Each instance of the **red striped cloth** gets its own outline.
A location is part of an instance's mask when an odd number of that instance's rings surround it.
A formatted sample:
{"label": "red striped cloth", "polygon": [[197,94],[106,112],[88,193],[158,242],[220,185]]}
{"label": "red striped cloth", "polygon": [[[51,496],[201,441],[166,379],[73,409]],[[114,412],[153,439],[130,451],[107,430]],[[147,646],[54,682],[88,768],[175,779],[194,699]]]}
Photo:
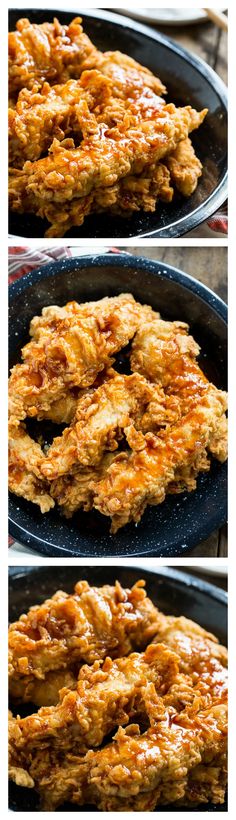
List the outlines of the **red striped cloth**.
{"label": "red striped cloth", "polygon": [[26,247],[9,247],[9,263],[8,268],[9,282],[10,284],[25,274],[30,272],[34,268],[46,264],[53,260],[53,261],[62,259],[66,257],[71,257],[71,250],[67,247],[56,246],[49,249],[34,249]]}
{"label": "red striped cloth", "polygon": [[224,233],[224,234],[228,235],[228,216],[226,211],[227,210],[223,211],[220,210],[211,218],[208,221],[208,226],[212,231]]}

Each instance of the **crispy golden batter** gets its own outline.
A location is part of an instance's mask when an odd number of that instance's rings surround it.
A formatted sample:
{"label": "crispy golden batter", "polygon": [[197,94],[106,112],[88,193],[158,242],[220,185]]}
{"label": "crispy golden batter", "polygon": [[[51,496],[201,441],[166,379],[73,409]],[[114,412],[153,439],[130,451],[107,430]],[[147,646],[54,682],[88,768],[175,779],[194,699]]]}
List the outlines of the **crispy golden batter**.
{"label": "crispy golden batter", "polygon": [[171,180],[181,194],[187,197],[193,193],[197,186],[198,180],[202,173],[202,164],[196,155],[190,139],[188,138],[180,142],[174,152],[168,156],[166,161],[168,169],[170,170]]}
{"label": "crispy golden batter", "polygon": [[186,323],[176,321],[172,322],[164,321],[153,313],[152,322],[144,322],[136,335],[132,345],[131,362],[132,370],[141,373],[152,381],[161,383],[165,389],[173,385],[177,387],[179,392],[185,390],[187,398],[187,386],[193,393],[193,383],[196,375],[201,376],[200,389],[203,389],[203,383],[207,385],[207,380],[201,371],[195,360],[200,351],[199,346],[188,333],[189,328]]}
{"label": "crispy golden batter", "polygon": [[55,17],[53,23],[33,24],[26,18],[18,20],[16,28],[18,30],[9,33],[9,92],[13,97],[22,88],[32,88],[36,80],[42,83],[46,80],[52,83],[65,82],[72,77],[79,77],[84,68],[88,66],[96,60],[97,51],[83,30],[81,24],[81,18],[77,17],[67,26],[62,26]]}
{"label": "crispy golden batter", "polygon": [[63,515],[67,518],[71,518],[73,514],[82,508],[85,511],[89,511],[93,508],[94,482],[99,482],[106,474],[107,470],[114,460],[116,453],[107,452],[96,467],[74,467],[71,472],[55,479],[50,482],[50,495],[56,501],[60,508]]}
{"label": "crispy golden batter", "polygon": [[[26,415],[39,417],[50,416],[50,407],[60,400],[67,400],[69,390],[75,387],[86,387],[93,384],[98,374],[112,363],[111,357],[130,341],[137,329],[145,311],[130,294],[123,294],[110,299],[106,297],[96,303],[86,303],[79,305],[74,301],[62,308],[56,307],[43,308],[42,317],[35,317],[31,324],[30,332],[32,339],[22,350],[23,364],[17,364],[12,370],[9,385],[9,411],[12,422],[24,419]],[[147,316],[151,310],[147,308]]]}
{"label": "crispy golden batter", "polygon": [[112,79],[97,70],[83,71],[79,80],[69,80],[65,83],[51,86],[47,81],[41,86],[36,82],[31,90],[23,88],[20,92],[14,108],[9,107],[9,163],[16,168],[22,168],[26,160],[35,161],[49,149],[54,137],[61,141],[72,134],[75,138],[77,144],[90,135],[97,132],[99,123],[104,124],[110,128],[119,123],[125,123],[131,126],[142,120],[145,115],[153,115],[165,106],[165,101],[147,87],[140,88],[140,82],[131,89],[126,80],[126,74],[122,75],[114,91]]}
{"label": "crispy golden batter", "polygon": [[161,95],[165,93],[166,89],[161,80],[155,76],[152,72],[127,55],[119,51],[96,52],[96,67],[107,77],[112,80],[112,87],[114,96],[121,99],[132,99],[136,98],[151,96],[150,91],[157,95]]}
{"label": "crispy golden batter", "polygon": [[[159,200],[165,202],[171,202],[175,191],[171,185],[169,169],[161,162],[147,166],[143,172],[138,175],[132,174],[125,176],[117,182],[104,188],[93,188],[90,194],[86,196],[82,196],[77,199],[68,200],[66,206],[66,218],[69,228],[83,223],[85,216],[92,212],[101,213],[108,210],[115,214],[122,216],[131,216],[133,212],[137,212],[141,210],[147,211],[154,211]],[[17,171],[15,180],[16,190],[21,187],[21,178],[17,176]],[[57,207],[57,218],[59,218],[59,212]],[[50,231],[50,236],[54,233],[51,228]],[[54,206],[52,206],[52,212],[54,213]],[[60,219],[65,218],[61,216]]]}
{"label": "crispy golden batter", "polygon": [[[62,235],[71,227],[70,216],[67,212],[67,203],[75,199],[80,205],[80,199],[84,198],[87,209],[89,202],[85,200],[95,191],[102,197],[102,189],[113,186],[116,182],[130,174],[139,174],[175,150],[179,141],[186,138],[191,130],[199,126],[205,117],[206,110],[198,113],[189,106],[177,109],[172,103],[153,109],[145,109],[142,114],[128,114],[123,122],[110,128],[101,123],[95,132],[83,139],[79,147],[75,148],[73,141],[65,139],[62,143],[54,139],[48,156],[33,163],[26,162],[22,171],[11,170],[9,193],[10,205],[13,210],[23,212],[28,210],[47,218],[52,225],[47,234],[51,236]],[[81,225],[84,219],[83,211],[79,209],[77,225]]]}
{"label": "crispy golden batter", "polygon": [[[163,387],[167,396],[177,401],[182,410],[182,414],[186,414],[194,406],[205,397],[210,400],[217,396],[221,397],[226,409],[227,398],[225,393],[218,391],[208,380],[196,360],[200,350],[198,345],[188,333],[188,325],[181,322],[165,322],[153,314],[152,322],[144,322],[136,334],[132,345],[131,362],[131,367],[134,372],[138,372]],[[215,434],[213,433],[211,441],[211,453],[221,461],[225,461],[227,449],[227,422],[224,412],[219,418]]]}
{"label": "crispy golden batter", "polygon": [[46,80],[52,85],[59,82],[64,83],[71,78],[77,79],[85,68],[97,68],[108,77],[112,79],[117,96],[121,96],[148,88],[152,89],[157,95],[165,92],[165,88],[160,80],[153,75],[148,69],[142,66],[130,57],[118,51],[103,53],[96,49],[82,29],[81,18],[77,17],[67,26],[62,26],[55,17],[53,23],[32,24],[25,17],[17,21],[17,31],[9,33],[9,92],[13,95],[23,88],[31,89],[36,81],[41,84]]}
{"label": "crispy golden batter", "polygon": [[116,801],[127,799],[129,809],[139,810],[139,796],[146,793],[155,791],[155,802],[161,804],[174,802],[184,797],[187,771],[206,759],[211,760],[218,753],[225,751],[226,735],[225,723],[226,717],[226,706],[222,704],[192,715],[190,711],[187,715],[174,716],[173,720],[164,720],[143,735],[139,735],[138,727],[129,730],[119,729],[113,744],[96,753],[88,752],[90,766],[89,782],[97,794],[98,804],[102,810],[116,810]]}
{"label": "crispy golden batter", "polygon": [[[126,730],[120,727],[112,742],[99,751],[89,751],[85,757],[66,756],[64,762],[46,767],[43,756],[38,755],[37,764],[30,765],[30,774],[23,769],[23,778],[29,777],[32,785],[36,782],[41,798],[43,810],[53,810],[66,801],[81,805],[85,803],[94,804],[102,811],[141,811],[154,810],[156,806],[182,801],[182,804],[206,802],[210,799],[220,803],[224,802],[226,773],[227,715],[225,702],[223,702],[205,710],[194,706],[179,714],[164,709],[160,697],[156,709],[156,723],[142,735],[137,724],[131,724]],[[16,768],[12,775],[14,780],[18,773]]]}
{"label": "crispy golden batter", "polygon": [[15,703],[34,703],[37,707],[46,706],[57,705],[59,700],[59,691],[65,687],[71,690],[75,689],[77,684],[78,674],[80,664],[74,665],[70,669],[65,668],[49,672],[42,678],[38,678],[29,676],[23,679],[12,676],[10,683],[10,694],[11,700]]}
{"label": "crispy golden batter", "polygon": [[48,150],[54,137],[61,141],[72,132],[77,135],[79,143],[96,125],[96,121],[90,114],[95,109],[102,112],[111,96],[110,87],[110,81],[97,71],[83,72],[80,80],[68,80],[66,84],[51,86],[45,82],[41,88],[36,84],[31,91],[25,88],[20,93],[14,109],[9,109],[9,162],[16,168],[22,168],[26,160],[36,161]]}
{"label": "crispy golden batter", "polygon": [[27,434],[23,427],[9,424],[9,462],[8,466],[9,482],[9,489],[14,493],[38,505],[42,513],[48,512],[54,506],[54,502],[49,490],[49,485],[40,472],[40,464],[43,459],[43,453],[39,444],[33,441],[31,437]]}
{"label": "crispy golden batter", "polygon": [[226,456],[225,447],[222,448],[222,439],[221,420],[226,408],[225,394],[212,386],[212,390],[203,395],[202,399],[178,422],[169,429],[160,432],[158,437],[148,432],[145,437],[135,431],[132,426],[126,429],[126,436],[132,452],[124,452],[117,456],[107,471],[105,476],[94,488],[94,507],[107,516],[111,516],[112,522],[111,531],[115,533],[120,527],[131,521],[138,522],[148,504],[157,504],[162,503],[168,490],[168,485],[175,481],[175,473],[183,467],[191,469],[199,455],[207,449],[211,452],[211,435],[215,441],[219,437],[218,450],[214,443],[214,453],[220,460],[224,460]]}
{"label": "crispy golden batter", "polygon": [[82,666],[75,689],[63,688],[60,693],[60,700],[57,706],[42,707],[37,713],[22,719],[18,717],[11,721],[10,754],[18,768],[27,768],[27,760],[43,748],[56,753],[64,753],[82,754],[92,747],[100,746],[106,735],[120,725],[125,725],[135,717],[148,714],[151,692],[153,696],[153,710],[156,696],[165,694],[176,680],[178,669],[178,660],[176,655],[165,646],[159,643],[148,647],[145,653],[132,653],[128,657],[111,660],[108,656],[104,662],[96,661],[92,667]]}
{"label": "crispy golden batter", "polygon": [[143,582],[138,583],[130,590],[125,590],[117,583],[115,587],[90,588],[87,582],[78,582],[73,596],[60,591],[40,606],[32,607],[27,615],[22,615],[19,621],[11,625],[9,631],[9,671],[11,692],[11,681],[21,684],[22,693],[34,677],[43,680],[48,672],[68,668],[79,662],[93,663],[97,659],[104,658],[108,654],[112,657],[128,654],[132,649],[145,647],[158,630],[159,614],[146,595]]}
{"label": "crispy golden batter", "polygon": [[122,433],[132,420],[136,427],[142,427],[142,419],[145,413],[145,423],[154,410],[161,423],[165,423],[166,417],[164,395],[163,391],[157,387],[153,386],[144,378],[135,372],[131,377],[116,373],[114,378],[101,386],[90,395],[85,396],[78,403],[73,425],[65,429],[61,437],[55,438],[40,468],[42,473],[49,481],[71,471],[74,465],[90,466],[99,464],[106,450],[116,450]]}

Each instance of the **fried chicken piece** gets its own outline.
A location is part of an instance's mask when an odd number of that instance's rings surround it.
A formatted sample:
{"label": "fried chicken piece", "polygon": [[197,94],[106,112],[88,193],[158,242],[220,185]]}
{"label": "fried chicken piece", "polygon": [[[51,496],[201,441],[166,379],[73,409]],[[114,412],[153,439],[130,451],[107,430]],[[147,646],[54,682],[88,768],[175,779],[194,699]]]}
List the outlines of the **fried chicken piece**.
{"label": "fried chicken piece", "polygon": [[36,713],[22,719],[18,717],[11,720],[10,731],[10,764],[27,770],[28,761],[43,748],[59,754],[85,754],[88,749],[100,746],[105,736],[119,726],[127,724],[131,718],[148,714],[150,694],[155,704],[156,694],[161,695],[168,691],[178,672],[177,656],[164,645],[149,645],[145,653],[133,653],[126,657],[113,661],[108,656],[104,662],[96,661],[92,667],[83,666],[79,674],[77,685],[74,691],[63,687],[60,693],[60,701],[57,706],[43,707]]}
{"label": "fried chicken piece", "polygon": [[127,730],[119,729],[114,742],[98,752],[89,752],[87,758],[90,762],[89,784],[93,787],[96,795],[95,800],[101,810],[117,810],[120,799],[126,799],[126,809],[140,810],[139,795],[155,791],[156,804],[171,803],[184,797],[188,772],[203,760],[210,760],[218,753],[226,752],[226,706],[221,704],[197,713],[174,716],[172,720],[169,715],[157,725],[140,736],[137,727],[133,727],[134,735],[131,734],[131,727]]}
{"label": "fried chicken piece", "polygon": [[38,505],[42,513],[48,512],[56,504],[50,494],[48,482],[42,476],[40,472],[40,463],[43,459],[43,453],[40,446],[29,436],[21,425],[17,427],[10,424],[9,429],[9,467],[8,471],[9,479],[9,487],[10,491]]}
{"label": "fried chicken piece", "polygon": [[159,110],[165,106],[165,102],[147,87],[140,97],[140,84],[132,89],[132,96],[129,96],[130,90],[124,82],[120,84],[120,89],[115,91],[112,86],[112,80],[105,76],[98,70],[83,71],[79,80],[69,80],[65,83],[51,86],[46,82],[41,86],[36,82],[32,89],[23,88],[20,92],[14,109],[9,108],[9,163],[16,168],[22,168],[26,160],[36,161],[49,149],[54,137],[60,141],[71,135],[76,138],[77,143],[91,134],[97,132],[99,123],[106,124],[110,128],[119,123],[126,123],[130,127],[143,119],[145,114],[154,116],[154,112]]}
{"label": "fried chicken piece", "polygon": [[202,164],[196,155],[190,139],[188,138],[178,143],[177,147],[173,153],[166,158],[166,163],[171,175],[171,180],[182,195],[188,197],[193,193],[197,186],[198,180],[202,173]]}
{"label": "fried chicken piece", "polygon": [[143,323],[136,334],[132,344],[132,351],[130,360],[132,370],[140,373],[154,382],[158,382],[166,389],[171,386],[175,387],[176,381],[179,389],[183,390],[183,377],[189,378],[189,393],[193,393],[196,375],[201,376],[200,389],[202,389],[202,382],[206,384],[207,380],[195,360],[201,350],[189,332],[189,327],[186,323],[177,321],[170,322],[157,318],[153,313],[152,321]]}
{"label": "fried chicken piece", "polygon": [[177,617],[176,616],[164,616],[160,624],[160,628],[155,640],[165,643],[177,653],[180,659],[180,668],[184,673],[189,674],[196,671],[196,665],[205,661],[207,662],[209,657],[217,660],[223,667],[227,667],[227,660],[228,656],[226,647],[221,645],[218,640],[213,634],[208,632],[197,623],[183,616]]}
{"label": "fried chicken piece", "polygon": [[47,80],[52,85],[59,82],[63,83],[71,78],[78,79],[84,69],[99,68],[104,74],[112,79],[116,91],[122,96],[122,91],[131,94],[134,89],[140,92],[144,88],[149,88],[159,95],[165,92],[165,88],[159,78],[155,77],[150,71],[128,56],[118,51],[103,53],[96,49],[82,29],[81,18],[75,17],[69,26],[62,26],[55,17],[53,23],[31,24],[27,18],[17,21],[16,31],[9,33],[9,89],[13,96],[22,88],[27,88],[31,89],[35,81],[40,82]]}
{"label": "fried chicken piece", "polygon": [[164,700],[166,706],[174,707],[178,711],[182,711],[185,707],[194,702],[198,702],[200,696],[202,706],[206,708],[225,699],[227,692],[227,649],[219,643],[215,636],[205,630],[194,622],[184,617],[164,616],[158,634],[154,639],[154,643],[159,642],[166,645],[178,655],[180,675],[170,688]]}
{"label": "fried chicken piece", "polygon": [[24,689],[22,686],[22,678],[17,678],[11,677],[11,687],[10,692],[11,700],[15,703],[21,702],[25,703],[29,702],[34,704],[38,707],[55,706],[58,704],[60,690],[66,687],[71,690],[75,689],[77,685],[78,675],[78,668],[76,666],[70,669],[65,668],[47,673],[43,679],[34,677],[35,678],[28,677],[28,681],[24,680]]}
{"label": "fried chicken piece", "polygon": [[79,148],[75,148],[73,140],[65,140],[61,143],[54,139],[48,156],[33,163],[26,162],[22,171],[10,170],[9,196],[11,209],[21,212],[31,211],[42,217],[46,217],[52,226],[46,234],[51,236],[64,235],[72,225],[66,205],[76,199],[79,203],[81,196],[84,201],[78,212],[77,226],[84,222],[84,209],[87,214],[92,204],[92,195],[94,190],[99,190],[101,199],[101,190],[114,185],[120,179],[130,174],[139,174],[151,165],[155,164],[169,153],[174,151],[179,141],[187,137],[189,132],[200,125],[206,115],[206,109],[199,113],[189,106],[177,109],[172,103],[157,110],[145,111],[142,119],[132,117],[130,126],[129,119],[109,129],[106,125],[100,124],[96,133],[89,136],[81,142]]}
{"label": "fried chicken piece", "polygon": [[[99,751],[89,751],[85,757],[70,756],[61,765],[57,763],[45,772],[44,762],[39,760],[34,773],[38,790],[41,795],[43,810],[53,810],[66,801],[81,805],[88,803],[95,805],[102,811],[142,810],[149,811],[154,810],[155,806],[183,801],[186,793],[188,800],[190,793],[190,776],[200,764],[209,766],[220,754],[225,760],[226,746],[226,708],[224,704],[216,705],[211,709],[185,714],[181,715],[171,714],[168,710],[164,712],[159,698],[159,714],[156,724],[140,735],[139,727],[133,723],[126,729],[120,727],[112,742]],[[221,803],[223,789],[218,794]],[[204,785],[201,799],[204,801]],[[217,789],[215,793],[217,800]]]}
{"label": "fried chicken piece", "polygon": [[189,807],[190,809],[203,803],[223,804],[225,800],[225,795],[227,784],[227,755],[224,753],[215,755],[212,759],[210,763],[202,763],[193,768],[188,775],[188,780],[184,800],[178,802],[178,807],[182,804]]}
{"label": "fried chicken piece", "polygon": [[49,148],[54,137],[61,141],[72,132],[77,135],[80,142],[92,129],[96,131],[97,121],[90,116],[94,109],[105,112],[107,104],[111,97],[110,81],[97,71],[83,72],[80,80],[68,80],[66,84],[51,86],[45,82],[42,87],[36,84],[31,90],[24,88],[19,95],[14,110],[9,109],[9,162],[16,168],[22,168],[26,160],[34,161],[40,158]]}
{"label": "fried chicken piece", "polygon": [[71,390],[68,389],[63,398],[57,400],[51,404],[48,411],[42,409],[42,414],[38,411],[37,418],[38,420],[47,419],[57,424],[70,424],[74,418],[79,398],[83,391],[75,388]]}
{"label": "fried chicken piece", "polygon": [[119,440],[124,429],[132,419],[134,424],[141,424],[142,416],[146,412],[151,401],[157,403],[159,410],[159,415],[165,417],[164,396],[163,392],[148,383],[146,379],[137,374],[129,376],[121,374],[115,374],[114,378],[101,386],[90,395],[85,396],[78,403],[74,422],[72,426],[64,430],[62,436],[55,438],[44,459],[41,464],[41,472],[46,479],[54,479],[70,471],[74,465],[90,466],[99,464],[103,456],[105,450],[117,450]]}
{"label": "fried chicken piece", "polygon": [[151,71],[139,63],[129,56],[119,51],[110,51],[106,52],[97,52],[96,59],[96,67],[107,77],[112,80],[113,95],[120,99],[126,98],[131,99],[143,96],[143,99],[152,92],[158,96],[166,93],[166,89],[160,79],[153,75]]}
{"label": "fried chicken piece", "polygon": [[60,24],[55,17],[53,23],[33,24],[26,18],[19,19],[16,25],[16,31],[9,32],[9,92],[13,98],[17,95],[21,88],[31,89],[36,81],[42,83],[46,80],[52,84],[65,82],[71,78],[77,79],[85,68],[89,68],[95,63],[99,53],[88,37],[83,31],[80,17],[75,17],[68,26]]}
{"label": "fried chicken piece", "polygon": [[[200,349],[198,345],[188,333],[188,325],[181,322],[166,322],[153,316],[153,322],[143,323],[136,335],[132,344],[131,367],[134,372],[138,372],[145,376],[148,372],[148,378],[164,387],[166,395],[177,401],[182,413],[185,414],[200,401],[202,397],[209,395],[209,402],[217,393],[217,389],[208,380],[196,361]],[[206,451],[198,454],[196,463],[191,467],[191,472],[185,465],[181,466],[169,488],[170,492],[182,491],[181,488],[196,489],[196,477],[200,469],[209,470],[209,463]],[[216,429],[211,438],[211,454],[221,461],[225,460],[227,456],[227,420],[224,412],[219,419]],[[221,397],[226,399],[226,394],[221,392]]]}
{"label": "fried chicken piece", "polygon": [[[156,165],[152,165],[136,176],[131,174],[121,180],[115,185],[106,189],[102,190],[101,195],[95,191],[93,197],[92,210],[99,212],[109,209],[110,212],[122,216],[131,216],[133,212],[138,212],[142,210],[145,212],[154,212],[159,201],[167,202],[171,202],[174,194],[174,190],[170,183],[170,173],[167,167],[159,161]],[[76,213],[76,204],[72,203],[70,209],[70,217]]]}
{"label": "fried chicken piece", "polygon": [[122,294],[118,297],[101,299],[93,310],[94,303],[81,305],[73,301],[63,308],[43,308],[42,317],[35,317],[31,324],[32,339],[22,350],[23,364],[18,364],[13,367],[9,383],[9,412],[12,423],[24,419],[26,415],[39,417],[50,416],[51,407],[58,401],[67,401],[68,391],[77,386],[82,388],[92,385],[98,373],[109,367],[112,361],[110,357],[128,343],[137,329],[142,318],[151,309],[140,306],[130,294]]}
{"label": "fried chicken piece", "polygon": [[[42,313],[38,316],[34,316],[30,323],[30,336],[36,341],[41,341],[47,332],[49,338],[50,338],[57,324],[61,320],[66,320],[70,322],[78,317],[78,319],[96,318],[98,324],[102,326],[109,323],[111,316],[111,310],[115,314],[116,324],[116,330],[120,335],[120,341],[121,347],[126,345],[130,341],[122,338],[122,329],[118,320],[122,318],[124,325],[128,320],[129,314],[136,309],[137,327],[142,323],[149,320],[159,318],[160,314],[156,312],[148,305],[142,305],[134,300],[132,294],[126,293],[122,293],[118,296],[112,297],[105,297],[98,300],[80,303],[73,301],[68,302],[64,307],[52,305],[43,308]],[[117,318],[116,314],[116,310],[120,310]]]}
{"label": "fried chicken piece", "polygon": [[93,506],[93,492],[94,482],[99,482],[106,474],[106,472],[114,460],[116,454],[110,453],[106,453],[97,467],[73,468],[72,472],[51,481],[50,486],[50,495],[57,503],[61,508],[62,514],[67,518],[71,518],[73,514],[82,508],[87,512],[91,510]]}
{"label": "fried chicken piece", "polygon": [[122,217],[130,217],[133,212],[138,212],[143,209],[146,212],[154,212],[159,201],[167,202],[171,202],[173,197],[174,191],[170,184],[170,173],[166,166],[162,163],[158,163],[149,167],[142,173],[136,176],[131,174],[126,176],[114,185],[104,188],[95,189],[87,196],[72,200],[67,202],[66,209],[68,226],[75,227],[83,223],[85,216],[91,213],[101,213],[108,210],[113,214],[117,214]]}
{"label": "fried chicken piece", "polygon": [[[211,450],[211,436],[216,436],[218,430],[221,437],[221,429],[217,427],[226,408],[225,394],[213,387],[205,393],[193,409],[188,412],[181,420],[168,429],[159,432],[158,437],[148,432],[145,437],[138,433],[131,427],[126,429],[126,436],[129,444],[134,452],[124,452],[118,455],[102,480],[94,488],[94,499],[93,503],[96,509],[112,518],[111,530],[113,533],[130,521],[138,522],[148,504],[157,504],[162,503],[168,490],[168,485],[175,480],[175,471],[183,467],[190,468],[201,451]],[[226,458],[226,452],[219,451],[220,460]]]}
{"label": "fried chicken piece", "polygon": [[43,680],[49,671],[71,668],[75,663],[82,662],[92,663],[98,659],[104,658],[108,654],[113,658],[128,654],[132,649],[144,649],[157,632],[160,619],[158,611],[147,597],[141,580],[130,589],[122,589],[118,581],[114,587],[91,588],[86,581],[76,583],[74,595],[59,591],[51,598],[39,606],[32,607],[27,614],[21,616],[20,620],[9,627],[9,672],[11,692],[11,680],[22,683],[22,695],[31,679]]}
{"label": "fried chicken piece", "polygon": [[[177,398],[181,404],[183,413],[188,412],[203,396],[218,391],[215,387],[210,383],[196,361],[200,348],[191,335],[188,335],[189,328],[187,324],[178,321],[170,322],[159,319],[154,316],[152,322],[144,322],[135,336],[132,346],[132,351],[130,361],[132,370],[141,374],[152,381],[161,385],[167,394]],[[221,420],[222,434],[225,427],[225,418],[223,415]],[[225,450],[225,434],[224,437],[224,452]],[[227,395],[222,393],[222,397]]]}

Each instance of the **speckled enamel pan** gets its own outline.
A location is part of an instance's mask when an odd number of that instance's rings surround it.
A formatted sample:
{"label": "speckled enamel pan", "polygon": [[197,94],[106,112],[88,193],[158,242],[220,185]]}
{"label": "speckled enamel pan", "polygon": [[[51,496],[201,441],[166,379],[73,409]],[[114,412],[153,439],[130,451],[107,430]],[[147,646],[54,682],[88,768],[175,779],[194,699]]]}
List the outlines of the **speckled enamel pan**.
{"label": "speckled enamel pan", "polygon": [[[227,307],[217,296],[202,284],[176,269],[160,262],[124,254],[106,254],[75,258],[49,264],[23,277],[9,287],[9,347],[10,367],[20,360],[20,349],[27,342],[29,322],[34,315],[40,313],[43,307],[51,303],[61,305],[72,299],[79,301],[92,300],[125,292],[131,292],[137,300],[159,310],[163,318],[189,322],[191,331],[203,350],[200,363],[209,378],[220,388],[225,389],[227,365]],[[30,547],[47,556],[105,556],[109,555],[130,556],[181,556],[226,521],[226,503],[227,475],[226,466],[213,461],[211,471],[199,477],[196,491],[167,497],[162,505],[148,508],[138,526],[131,524],[122,529],[114,536],[109,534],[109,519],[95,512],[89,513],[79,512],[69,521],[61,517],[57,509],[42,515],[35,505],[11,494],[9,508],[9,529],[12,536],[23,544]],[[58,434],[55,426],[51,425],[50,430],[45,432],[50,436]]]}

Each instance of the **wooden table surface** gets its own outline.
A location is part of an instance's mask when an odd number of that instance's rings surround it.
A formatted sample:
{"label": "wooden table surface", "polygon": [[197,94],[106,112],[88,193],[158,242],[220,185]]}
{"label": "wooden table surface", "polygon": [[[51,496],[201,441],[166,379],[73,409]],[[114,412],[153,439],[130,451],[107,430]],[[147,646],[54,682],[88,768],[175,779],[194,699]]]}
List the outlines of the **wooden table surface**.
{"label": "wooden table surface", "polygon": [[[132,254],[145,256],[149,258],[158,260],[174,266],[184,271],[205,284],[221,297],[227,303],[227,247],[168,247],[164,246],[154,247],[126,247],[122,246],[121,250],[125,250]],[[227,556],[227,530],[225,526],[212,533],[208,539],[200,543],[190,551],[191,557],[223,557]]]}
{"label": "wooden table surface", "polygon": [[161,32],[175,41],[185,48],[198,56],[210,65],[227,85],[227,33],[209,21],[197,25],[173,26],[157,26],[150,24],[149,25],[156,30],[160,30]]}

